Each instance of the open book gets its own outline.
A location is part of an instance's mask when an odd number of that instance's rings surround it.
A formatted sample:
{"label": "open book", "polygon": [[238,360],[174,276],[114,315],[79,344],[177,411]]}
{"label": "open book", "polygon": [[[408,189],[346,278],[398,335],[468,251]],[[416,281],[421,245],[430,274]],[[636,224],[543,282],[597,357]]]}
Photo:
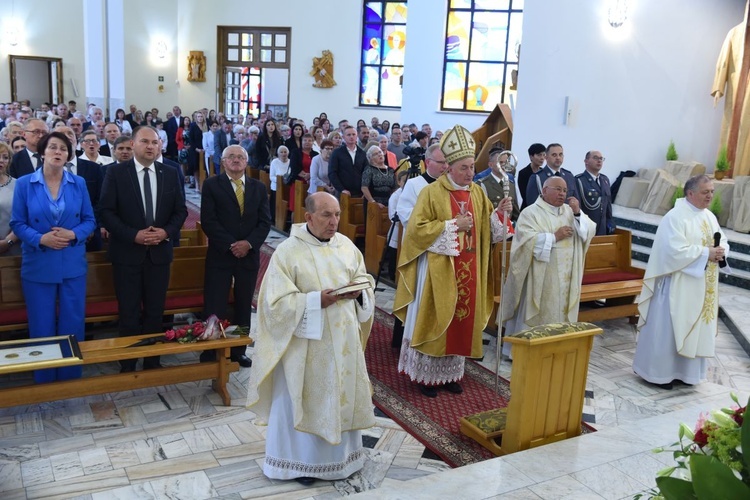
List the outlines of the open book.
{"label": "open book", "polygon": [[365,281],[363,282],[353,283],[333,290],[333,295],[341,295],[361,290],[364,290],[371,287],[370,281]]}

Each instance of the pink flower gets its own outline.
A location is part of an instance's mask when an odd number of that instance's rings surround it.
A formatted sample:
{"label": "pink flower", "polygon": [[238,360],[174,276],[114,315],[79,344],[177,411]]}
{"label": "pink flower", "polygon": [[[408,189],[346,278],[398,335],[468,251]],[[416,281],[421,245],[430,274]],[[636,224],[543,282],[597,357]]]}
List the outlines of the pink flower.
{"label": "pink flower", "polygon": [[166,340],[171,341],[175,340],[175,331],[173,330],[169,330],[165,332],[165,336]]}

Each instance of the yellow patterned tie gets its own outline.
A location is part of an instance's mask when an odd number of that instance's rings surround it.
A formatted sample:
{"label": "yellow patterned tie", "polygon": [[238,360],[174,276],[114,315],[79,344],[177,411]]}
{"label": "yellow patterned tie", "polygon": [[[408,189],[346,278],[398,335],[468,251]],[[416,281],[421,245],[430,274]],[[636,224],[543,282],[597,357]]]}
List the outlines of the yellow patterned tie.
{"label": "yellow patterned tie", "polygon": [[244,193],[243,184],[241,179],[236,179],[231,181],[236,185],[235,189],[235,193],[239,206],[241,215],[245,214],[244,213]]}

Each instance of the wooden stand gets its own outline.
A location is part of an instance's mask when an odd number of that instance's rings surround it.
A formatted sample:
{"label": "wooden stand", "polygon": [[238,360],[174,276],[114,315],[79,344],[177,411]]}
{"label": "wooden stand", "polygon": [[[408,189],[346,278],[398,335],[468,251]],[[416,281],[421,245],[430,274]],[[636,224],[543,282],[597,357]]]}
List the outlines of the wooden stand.
{"label": "wooden stand", "polygon": [[578,436],[581,432],[581,422],[589,358],[594,336],[602,333],[602,329],[590,323],[573,323],[571,324],[547,325],[524,331],[504,340],[513,345],[513,363],[510,385],[512,396],[507,409],[496,409],[461,418],[461,432],[475,440],[496,455],[503,455]]}
{"label": "wooden stand", "polygon": [[59,400],[156,386],[160,386],[207,379],[213,379],[213,388],[221,397],[224,405],[230,406],[231,398],[226,388],[229,374],[239,370],[238,363],[229,361],[230,347],[250,345],[253,341],[248,337],[231,338],[189,343],[171,342],[138,347],[126,347],[143,339],[161,335],[157,334],[97,340],[81,342],[80,346],[84,365],[109,362],[153,356],[196,351],[217,350],[217,361],[166,367],[152,370],[96,376],[64,381],[15,387],[0,390],[0,408]]}

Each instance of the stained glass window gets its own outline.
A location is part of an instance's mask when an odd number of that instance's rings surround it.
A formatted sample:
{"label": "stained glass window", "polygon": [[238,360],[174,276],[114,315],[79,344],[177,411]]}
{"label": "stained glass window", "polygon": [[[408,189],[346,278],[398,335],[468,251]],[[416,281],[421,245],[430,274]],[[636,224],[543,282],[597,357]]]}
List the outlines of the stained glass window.
{"label": "stained glass window", "polygon": [[363,11],[362,54],[359,104],[365,106],[400,107],[402,100],[402,82],[406,37],[407,1],[390,1],[386,0],[374,1],[365,0]]}
{"label": "stained glass window", "polygon": [[451,110],[489,112],[499,103],[504,103],[516,92],[515,79],[517,72],[521,40],[523,0],[449,0],[446,29],[444,74],[441,110]]}

